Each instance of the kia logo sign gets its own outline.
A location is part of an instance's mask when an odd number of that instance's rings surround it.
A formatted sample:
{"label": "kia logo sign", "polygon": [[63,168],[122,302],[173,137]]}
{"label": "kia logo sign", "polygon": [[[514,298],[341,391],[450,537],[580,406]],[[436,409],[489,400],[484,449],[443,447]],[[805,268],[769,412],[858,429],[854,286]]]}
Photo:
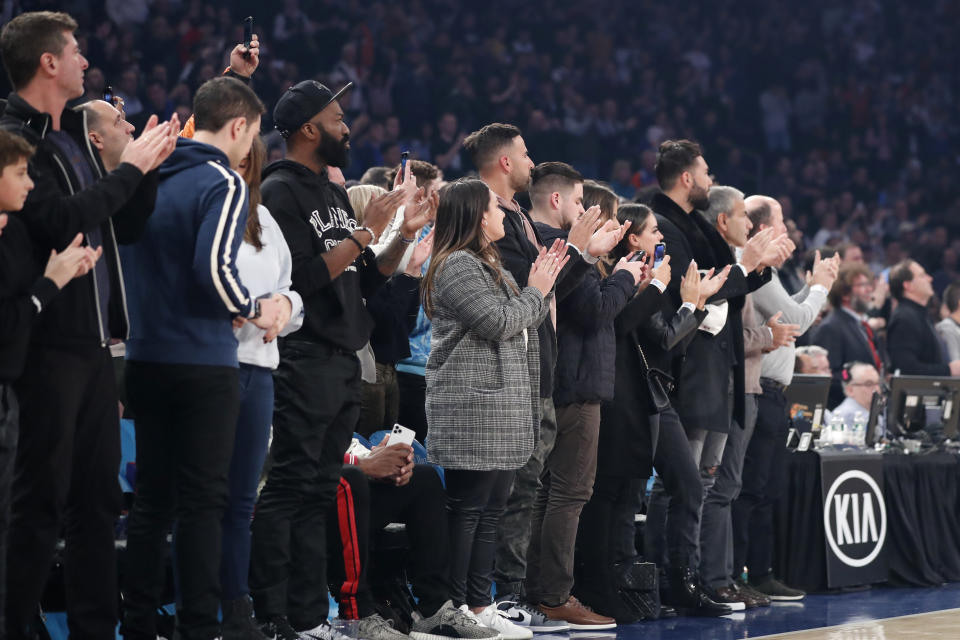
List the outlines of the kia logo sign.
{"label": "kia logo sign", "polygon": [[827,493],[824,505],[824,520],[828,544],[837,558],[850,567],[862,567],[870,564],[881,552],[885,539],[887,524],[887,516],[882,493],[878,485],[869,474],[858,470],[849,470],[838,476]]}

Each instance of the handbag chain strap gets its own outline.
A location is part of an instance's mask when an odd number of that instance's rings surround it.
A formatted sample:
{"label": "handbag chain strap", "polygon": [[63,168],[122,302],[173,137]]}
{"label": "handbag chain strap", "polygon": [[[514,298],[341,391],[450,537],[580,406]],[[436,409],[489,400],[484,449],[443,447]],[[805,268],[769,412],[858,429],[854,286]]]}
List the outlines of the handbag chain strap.
{"label": "handbag chain strap", "polygon": [[645,357],[645,355],[642,349],[638,343],[637,347],[642,359],[644,367],[649,372],[650,368]]}

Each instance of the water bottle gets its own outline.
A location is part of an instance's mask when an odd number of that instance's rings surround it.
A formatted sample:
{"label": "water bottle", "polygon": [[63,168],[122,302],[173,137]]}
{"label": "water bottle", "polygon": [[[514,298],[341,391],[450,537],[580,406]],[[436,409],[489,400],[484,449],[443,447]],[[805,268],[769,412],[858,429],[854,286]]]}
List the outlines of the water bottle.
{"label": "water bottle", "polygon": [[853,421],[853,426],[851,435],[851,444],[861,448],[865,447],[866,433],[866,417],[862,411],[858,411],[854,414]]}
{"label": "water bottle", "polygon": [[845,425],[843,419],[836,414],[831,416],[829,423],[829,433],[828,444],[835,445],[845,444]]}

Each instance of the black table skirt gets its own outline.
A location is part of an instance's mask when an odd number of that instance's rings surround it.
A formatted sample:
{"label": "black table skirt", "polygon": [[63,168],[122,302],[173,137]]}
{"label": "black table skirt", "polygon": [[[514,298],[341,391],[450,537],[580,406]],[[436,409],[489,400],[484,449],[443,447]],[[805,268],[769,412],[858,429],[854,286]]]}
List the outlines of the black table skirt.
{"label": "black table skirt", "polygon": [[[960,580],[960,457],[941,453],[912,456],[893,454],[884,455],[884,491],[888,522],[886,547],[889,563],[889,581],[895,585],[928,586]],[[789,455],[784,495],[777,509],[777,547],[775,557],[775,571],[790,585],[810,591],[821,591],[827,588],[826,558],[819,456],[814,452],[797,452]]]}

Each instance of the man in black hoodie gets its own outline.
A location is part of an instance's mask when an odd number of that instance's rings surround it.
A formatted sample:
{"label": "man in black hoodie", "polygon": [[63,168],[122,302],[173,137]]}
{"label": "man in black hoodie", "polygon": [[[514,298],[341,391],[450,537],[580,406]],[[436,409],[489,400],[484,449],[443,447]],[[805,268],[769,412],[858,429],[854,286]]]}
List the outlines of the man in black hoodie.
{"label": "man in black hoodie", "polygon": [[153,208],[156,189],[155,169],[174,149],[177,126],[148,124],[148,131],[125,148],[119,168],[107,174],[98,154],[87,142],[85,115],[66,108],[67,101],[83,95],[83,72],[87,65],[73,34],[77,23],[64,13],[37,12],[22,14],[5,25],[0,36],[0,54],[14,90],[8,98],[0,128],[18,134],[37,148],[28,169],[35,186],[19,215],[31,240],[36,268],[40,269],[52,250],[62,249],[82,232],[84,244],[104,253],[90,274],[69,283],[39,318],[33,331],[25,369],[16,387],[23,424],[15,463],[8,559],[8,584],[17,586],[9,592],[7,632],[14,638],[34,636],[38,605],[64,517],[66,532],[65,564],[68,623],[71,635],[79,637],[112,637],[118,614],[113,526],[120,507],[116,474],[120,458],[117,401],[112,360],[107,345],[111,337],[126,337],[126,309],[116,244],[136,240]]}
{"label": "man in black hoodie", "polygon": [[[335,94],[322,84],[311,80],[299,83],[282,95],[274,110],[274,123],[287,142],[287,157],[266,167],[262,186],[263,204],[274,214],[288,244],[293,261],[292,284],[304,299],[305,319],[302,329],[280,342],[280,363],[275,375],[275,406],[271,452],[273,465],[256,507],[253,529],[250,584],[256,612],[267,636],[292,639],[299,635],[328,640],[336,635],[327,622],[326,514],[335,497],[345,453],[360,413],[360,364],[355,352],[368,342],[373,323],[362,303],[393,274],[406,248],[429,217],[437,198],[424,198],[422,190],[411,195],[416,202],[408,202],[398,238],[377,257],[370,248],[410,192],[399,189],[371,201],[364,213],[364,226],[358,226],[345,189],[329,180],[327,167],[344,167],[348,164],[349,132],[338,100],[350,85]],[[374,624],[364,637],[374,630],[390,628]]]}
{"label": "man in black hoodie", "polygon": [[[99,253],[80,245],[82,237],[78,234],[73,243],[62,252],[52,252],[42,275],[35,269],[30,240],[21,221],[0,212],[0,637],[5,627],[6,543],[10,506],[10,492],[13,475],[18,434],[18,405],[12,384],[20,375],[26,358],[31,327],[39,314],[65,284],[74,277],[87,274],[99,257]],[[23,138],[0,131],[0,211],[20,211],[33,184],[27,172],[27,163],[34,150]]]}

